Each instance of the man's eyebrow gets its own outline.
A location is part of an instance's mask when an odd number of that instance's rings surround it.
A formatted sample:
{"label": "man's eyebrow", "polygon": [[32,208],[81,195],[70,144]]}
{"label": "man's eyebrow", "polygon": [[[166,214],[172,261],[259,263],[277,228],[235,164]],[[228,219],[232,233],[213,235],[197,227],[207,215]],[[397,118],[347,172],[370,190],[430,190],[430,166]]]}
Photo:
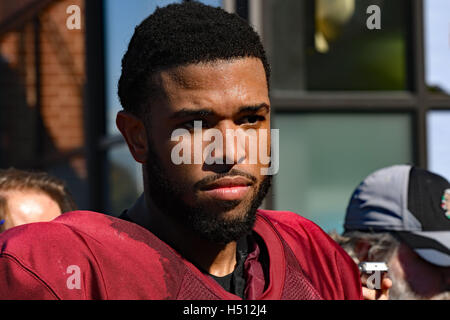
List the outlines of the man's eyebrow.
{"label": "man's eyebrow", "polygon": [[[183,108],[170,116],[171,119],[181,119],[191,117],[205,117],[216,114],[215,110],[209,109],[191,109]],[[255,113],[263,109],[267,110],[265,111],[270,113],[270,108],[268,104],[262,103],[263,104],[252,106],[244,106],[240,107],[237,113]]]}
{"label": "man's eyebrow", "polygon": [[238,113],[251,113],[249,112],[255,113],[263,109],[265,109],[268,114],[270,112],[270,108],[268,104],[264,103],[259,104],[261,105],[249,106],[244,106],[240,108],[239,109]]}
{"label": "man's eyebrow", "polygon": [[205,117],[211,115],[215,113],[213,110],[209,109],[181,109],[170,116],[171,119],[180,119],[184,118],[197,116],[200,117]]}

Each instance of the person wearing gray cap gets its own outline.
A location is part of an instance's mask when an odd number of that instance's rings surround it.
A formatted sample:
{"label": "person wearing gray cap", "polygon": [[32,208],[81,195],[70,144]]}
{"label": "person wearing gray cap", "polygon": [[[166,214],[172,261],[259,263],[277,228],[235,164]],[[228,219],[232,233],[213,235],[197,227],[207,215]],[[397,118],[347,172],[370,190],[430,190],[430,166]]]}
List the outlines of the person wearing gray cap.
{"label": "person wearing gray cap", "polygon": [[389,268],[388,276],[393,282],[389,293],[390,299],[450,299],[450,183],[442,177],[426,170],[406,165],[398,165],[381,169],[369,175],[355,190],[348,205],[344,225],[344,232],[341,236],[335,233],[331,236],[346,250],[356,263],[364,261],[375,261],[386,262]]}

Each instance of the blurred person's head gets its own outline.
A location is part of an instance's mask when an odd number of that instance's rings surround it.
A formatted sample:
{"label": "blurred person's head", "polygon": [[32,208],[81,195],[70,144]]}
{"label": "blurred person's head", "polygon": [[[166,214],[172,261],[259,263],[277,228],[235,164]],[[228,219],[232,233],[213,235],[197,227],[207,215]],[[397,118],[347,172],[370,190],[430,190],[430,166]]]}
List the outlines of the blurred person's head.
{"label": "blurred person's head", "polygon": [[6,170],[0,170],[0,232],[4,231],[10,228],[24,224],[52,220],[62,213],[75,210],[76,206],[70,194],[62,181],[43,172],[29,172],[11,168]]}
{"label": "blurred person's head", "polygon": [[[145,191],[148,202],[168,217],[195,232],[205,239],[218,243],[226,243],[237,239],[252,229],[256,211],[267,192],[270,184],[270,175],[261,175],[261,168],[270,166],[265,164],[244,164],[233,158],[230,164],[227,158],[231,150],[213,156],[223,160],[223,164],[191,163],[175,164],[172,157],[174,148],[178,142],[170,138],[176,130],[194,133],[194,121],[202,121],[201,131],[217,129],[226,137],[226,130],[249,129],[270,131],[270,105],[268,89],[270,70],[260,38],[247,22],[234,14],[230,14],[221,9],[208,6],[195,2],[188,2],[159,8],[137,27],[122,62],[122,73],[119,83],[118,92],[124,110],[117,115],[117,125],[124,136],[135,160],[143,165]],[[193,135],[183,135],[182,142],[191,142],[195,146]],[[270,149],[270,135],[266,143],[259,147]],[[207,142],[200,140],[201,156]],[[221,179],[222,187],[220,191],[216,182]]]}
{"label": "blurred person's head", "polygon": [[389,275],[393,283],[390,293],[390,299],[448,299],[450,290],[450,221],[442,204],[446,190],[450,188],[449,182],[442,177],[425,170],[409,166],[393,166],[376,171],[368,176],[355,190],[348,206],[344,225],[345,231],[342,237],[334,233],[333,237],[352,257],[356,263],[364,261],[385,261],[389,267]]}

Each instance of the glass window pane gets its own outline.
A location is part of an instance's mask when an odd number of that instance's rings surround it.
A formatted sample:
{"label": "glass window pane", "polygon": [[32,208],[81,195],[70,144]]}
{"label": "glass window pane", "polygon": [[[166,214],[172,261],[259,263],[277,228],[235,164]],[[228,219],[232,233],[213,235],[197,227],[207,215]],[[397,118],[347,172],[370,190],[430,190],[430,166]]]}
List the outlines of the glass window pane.
{"label": "glass window pane", "polygon": [[[273,71],[273,88],[283,90],[407,90],[406,67],[406,41],[409,1],[403,0],[392,1],[384,0],[375,1],[371,0],[287,0],[281,1],[269,0],[269,20],[272,27],[268,35],[269,50]],[[367,21],[371,15],[366,13],[369,6],[375,4],[380,8],[381,30],[368,30]]]}
{"label": "glass window pane", "polygon": [[108,210],[105,211],[110,215],[117,216],[121,214],[123,210],[127,209],[135,202],[139,195],[143,192],[143,188],[141,166],[132,157],[126,144],[112,149],[108,152],[108,164],[109,192],[108,196],[109,200]]}
{"label": "glass window pane", "polygon": [[438,93],[450,93],[450,75],[449,71],[450,41],[450,22],[449,18],[450,8],[450,1],[446,0],[425,0],[425,29],[426,73],[426,81],[430,91]]}
{"label": "glass window pane", "polygon": [[364,178],[373,171],[382,167],[397,164],[410,163],[412,159],[411,122],[409,115],[383,114],[278,114],[275,119],[274,128],[280,128],[280,162],[279,173],[275,177],[273,194],[276,210],[288,210],[293,211],[315,222],[328,232],[334,229],[341,231],[347,205],[353,191]]}
{"label": "glass window pane", "polygon": [[428,145],[429,169],[434,172],[443,176],[450,181],[450,111],[433,111],[428,114],[427,120],[428,130]]}

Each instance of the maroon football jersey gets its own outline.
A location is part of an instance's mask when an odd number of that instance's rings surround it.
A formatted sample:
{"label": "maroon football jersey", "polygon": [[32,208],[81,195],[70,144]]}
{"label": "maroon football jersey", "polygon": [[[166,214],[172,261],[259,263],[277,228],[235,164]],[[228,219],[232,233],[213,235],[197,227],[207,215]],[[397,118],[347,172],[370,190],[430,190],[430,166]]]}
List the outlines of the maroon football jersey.
{"label": "maroon football jersey", "polygon": [[[76,211],[64,214],[52,221],[29,224],[13,228],[0,235],[0,299],[203,299],[241,299],[227,291],[149,231],[133,223],[102,214],[88,211]],[[266,290],[256,299],[362,299],[362,292],[358,269],[354,262],[331,238],[312,222],[294,213],[286,212],[258,210],[254,231],[263,239],[269,258],[269,283]]]}

